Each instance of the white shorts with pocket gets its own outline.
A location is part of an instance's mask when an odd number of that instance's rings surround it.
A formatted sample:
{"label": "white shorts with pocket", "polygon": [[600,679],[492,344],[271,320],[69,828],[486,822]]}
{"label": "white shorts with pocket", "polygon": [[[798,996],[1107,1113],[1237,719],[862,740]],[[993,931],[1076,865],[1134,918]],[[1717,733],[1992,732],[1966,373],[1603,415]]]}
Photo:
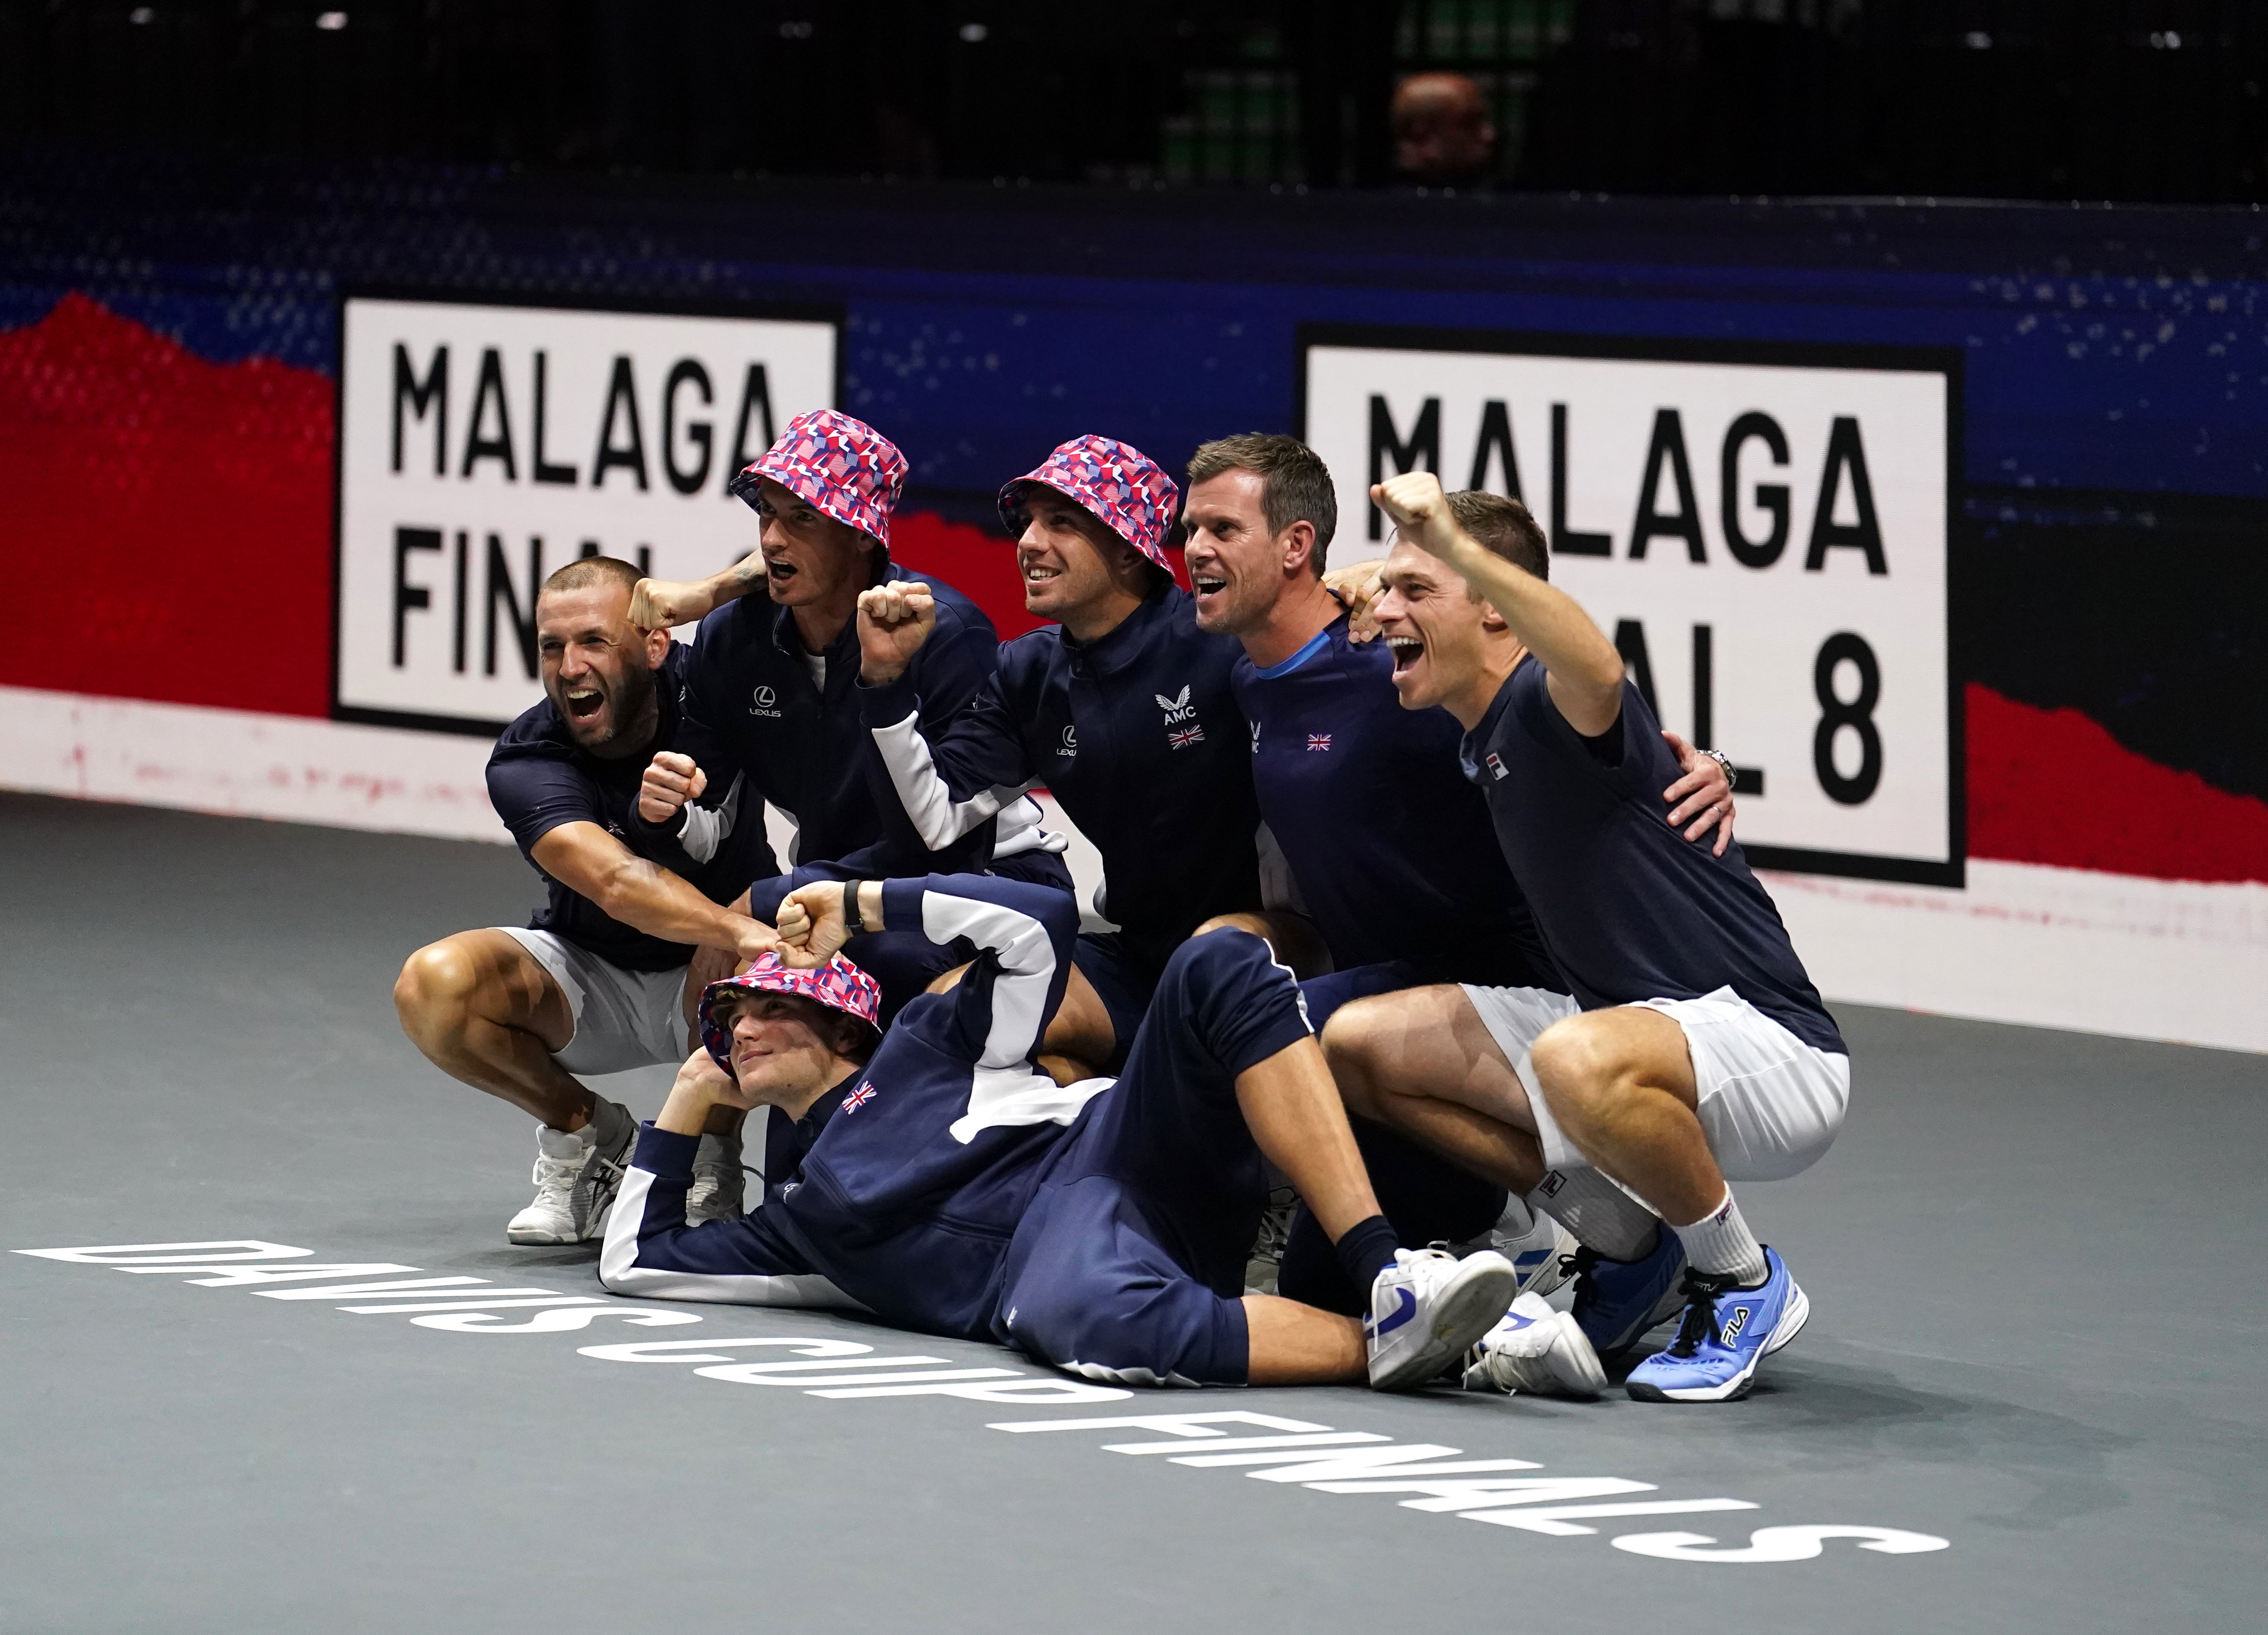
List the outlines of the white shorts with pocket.
{"label": "white shorts with pocket", "polygon": [[566,998],[575,1026],[570,1042],[553,1057],[564,1070],[579,1074],[605,1074],[647,1065],[681,1064],[688,1054],[688,1026],[682,1013],[686,966],[651,973],[623,969],[547,932],[525,928],[495,927],[519,942],[555,978]]}
{"label": "white shorts with pocket", "polygon": [[[1678,1022],[1686,1036],[1698,1094],[1698,1116],[1712,1153],[1727,1181],[1771,1181],[1798,1175],[1824,1155],[1842,1124],[1850,1091],[1850,1057],[1809,1046],[1726,986],[1697,998],[1638,1001]],[[1543,990],[1466,985],[1462,988],[1497,1043],[1513,1064],[1527,1094],[1548,1168],[1590,1167],[1557,1126],[1539,1089],[1532,1064],[1533,1042],[1548,1027],[1580,1011],[1574,999]]]}

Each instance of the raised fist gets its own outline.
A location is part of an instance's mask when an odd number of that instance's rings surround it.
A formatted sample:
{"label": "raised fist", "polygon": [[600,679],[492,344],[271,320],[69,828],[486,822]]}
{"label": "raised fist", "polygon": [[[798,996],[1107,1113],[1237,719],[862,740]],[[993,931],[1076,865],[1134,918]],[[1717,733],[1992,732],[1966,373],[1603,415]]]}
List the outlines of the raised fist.
{"label": "raised fist", "polygon": [[687,803],[697,799],[706,788],[706,776],[689,756],[666,751],[658,753],[642,776],[637,806],[639,816],[650,823],[667,822]]}
{"label": "raised fist", "polygon": [[924,582],[895,581],[864,591],[858,599],[857,620],[862,657],[861,679],[870,685],[882,685],[903,675],[913,657],[936,628],[936,601],[931,587]]}

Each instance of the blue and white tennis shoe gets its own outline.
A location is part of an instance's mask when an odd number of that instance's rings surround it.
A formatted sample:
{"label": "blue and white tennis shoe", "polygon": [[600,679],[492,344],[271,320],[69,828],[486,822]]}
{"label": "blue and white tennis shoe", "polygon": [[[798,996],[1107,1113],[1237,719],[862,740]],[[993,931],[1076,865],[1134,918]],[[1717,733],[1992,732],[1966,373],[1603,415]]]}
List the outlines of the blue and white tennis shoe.
{"label": "blue and white tennis shoe", "polygon": [[1380,1390],[1414,1388],[1441,1374],[1495,1326],[1519,1293],[1519,1276],[1510,1262],[1493,1250],[1482,1250],[1460,1259],[1440,1249],[1410,1250],[1397,1249],[1395,1264],[1379,1272],[1372,1290],[1371,1314],[1365,1323],[1370,1385]]}
{"label": "blue and white tennis shoe", "polygon": [[1761,1359],[1791,1342],[1808,1317],[1808,1301],[1777,1253],[1767,1246],[1764,1250],[1768,1270],[1767,1280],[1756,1289],[1736,1289],[1729,1278],[1688,1270],[1684,1277],[1685,1315],[1670,1346],[1640,1363],[1629,1376],[1626,1386],[1631,1398],[1651,1401],[1715,1402],[1735,1400],[1749,1392]]}
{"label": "blue and white tennis shoe", "polygon": [[1571,1397],[1594,1398],[1607,1388],[1607,1376],[1592,1344],[1570,1313],[1554,1310],[1538,1293],[1524,1292],[1469,1355],[1462,1381],[1466,1388]]}

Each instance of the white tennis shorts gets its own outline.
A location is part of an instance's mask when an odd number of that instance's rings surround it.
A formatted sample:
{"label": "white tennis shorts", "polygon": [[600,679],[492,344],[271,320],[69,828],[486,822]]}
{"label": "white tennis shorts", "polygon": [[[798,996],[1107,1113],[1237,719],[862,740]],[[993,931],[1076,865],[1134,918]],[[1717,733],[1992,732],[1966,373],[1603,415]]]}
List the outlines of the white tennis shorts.
{"label": "white tennis shorts", "polygon": [[[1684,1032],[1697,1081],[1699,1120],[1719,1166],[1728,1181],[1772,1181],[1801,1173],[1825,1153],[1841,1127],[1850,1093],[1850,1057],[1809,1046],[1726,986],[1697,998],[1638,1001],[1675,1020]],[[1580,1011],[1574,999],[1543,990],[1466,985],[1462,988],[1497,1043],[1515,1068],[1535,1116],[1547,1167],[1587,1167],[1589,1162],[1565,1139],[1540,1091],[1532,1065],[1533,1042],[1550,1026]]]}
{"label": "white tennis shorts", "polygon": [[564,1070],[579,1074],[605,1074],[652,1064],[677,1064],[689,1054],[689,1031],[681,1008],[687,967],[653,972],[627,971],[545,931],[512,927],[496,927],[521,944],[559,984],[567,999],[574,1022],[574,1035],[553,1057]]}

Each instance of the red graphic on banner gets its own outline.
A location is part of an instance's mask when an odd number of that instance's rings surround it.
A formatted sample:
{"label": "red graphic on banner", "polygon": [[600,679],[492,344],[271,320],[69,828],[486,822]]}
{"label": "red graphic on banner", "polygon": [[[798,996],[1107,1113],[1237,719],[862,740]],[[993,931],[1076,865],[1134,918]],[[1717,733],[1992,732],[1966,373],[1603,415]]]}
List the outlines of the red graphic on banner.
{"label": "red graphic on banner", "polygon": [[328,713],[331,630],[333,385],[325,376],[261,358],[217,365],[74,293],[40,322],[0,336],[0,556],[11,564],[13,605],[32,611],[0,653],[0,681],[29,687],[296,715]]}
{"label": "red graphic on banner", "polygon": [[2194,774],[2168,769],[2119,745],[2102,726],[2074,709],[2033,709],[1974,683],[1966,687],[1969,847],[1970,856],[2169,879],[2210,881],[2268,880],[2268,803],[2216,789]]}

